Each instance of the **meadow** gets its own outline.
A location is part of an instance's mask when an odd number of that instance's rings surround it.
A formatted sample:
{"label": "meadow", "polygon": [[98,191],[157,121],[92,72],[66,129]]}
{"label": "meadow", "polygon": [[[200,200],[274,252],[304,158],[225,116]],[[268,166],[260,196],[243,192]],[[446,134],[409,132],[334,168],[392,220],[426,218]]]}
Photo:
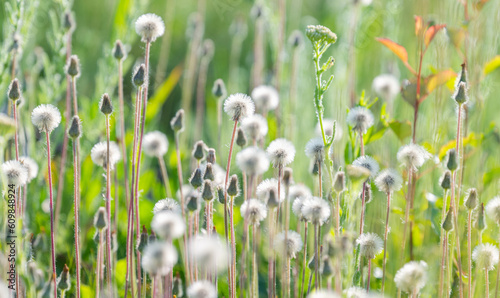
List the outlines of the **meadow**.
{"label": "meadow", "polygon": [[495,0],[352,0],[346,1],[304,0],[151,0],[83,1],[61,0],[3,0],[0,9],[0,189],[0,297],[186,297],[190,298],[237,297],[500,297],[500,136],[498,119],[500,86],[500,2]]}

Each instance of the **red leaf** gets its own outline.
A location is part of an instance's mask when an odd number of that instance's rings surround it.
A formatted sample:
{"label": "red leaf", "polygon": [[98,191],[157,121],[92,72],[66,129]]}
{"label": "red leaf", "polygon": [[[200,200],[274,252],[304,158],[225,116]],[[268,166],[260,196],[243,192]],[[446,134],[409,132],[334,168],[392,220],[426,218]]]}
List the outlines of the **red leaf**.
{"label": "red leaf", "polygon": [[401,45],[389,39],[385,38],[376,38],[376,40],[388,48],[404,62],[407,63],[408,61],[408,55],[406,49]]}
{"label": "red leaf", "polygon": [[437,24],[439,25],[434,25],[428,28],[425,34],[424,40],[426,47],[428,46],[435,36],[439,30],[440,30],[446,27],[446,24]]}
{"label": "red leaf", "polygon": [[420,16],[415,15],[414,17],[415,21],[415,34],[416,36],[420,36],[423,29],[423,18]]}

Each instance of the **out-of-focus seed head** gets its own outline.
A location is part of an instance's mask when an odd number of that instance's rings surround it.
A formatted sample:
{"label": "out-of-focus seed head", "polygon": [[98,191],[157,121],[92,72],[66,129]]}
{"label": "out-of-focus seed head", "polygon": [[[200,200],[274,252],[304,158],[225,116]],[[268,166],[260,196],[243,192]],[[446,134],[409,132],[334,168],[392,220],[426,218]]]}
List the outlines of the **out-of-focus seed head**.
{"label": "out-of-focus seed head", "polygon": [[303,221],[307,221],[307,217],[303,214],[302,209],[304,200],[306,200],[306,198],[301,197],[297,197],[294,201],[292,206],[292,210],[295,215],[297,216],[298,220]]}
{"label": "out-of-focus seed head", "polygon": [[135,87],[138,88],[144,85],[145,84],[147,79],[145,73],[146,69],[144,64],[141,64],[135,69],[132,77],[132,81]]}
{"label": "out-of-focus seed head", "polygon": [[284,232],[279,233],[276,238],[275,248],[278,254],[278,255],[285,256],[290,259],[294,259],[297,253],[302,249],[303,243],[300,234],[292,230],[289,230],[286,236]]}
{"label": "out-of-focus seed head", "polygon": [[76,26],[72,13],[73,12],[68,11],[67,11],[64,13],[63,24],[64,29],[68,32],[73,32]]}
{"label": "out-of-focus seed head", "polygon": [[247,139],[245,134],[242,128],[241,127],[237,129],[236,138],[236,144],[241,147],[242,147],[246,146],[247,142]]}
{"label": "out-of-focus seed head", "polygon": [[70,289],[71,285],[69,270],[68,266],[65,264],[63,268],[63,270],[57,280],[57,287],[60,291],[64,292]]}
{"label": "out-of-focus seed head", "polygon": [[396,170],[392,169],[388,169],[381,171],[378,175],[375,180],[375,183],[378,189],[383,192],[387,193],[391,193],[391,192],[400,190],[402,186],[403,179],[402,178]]}
{"label": "out-of-focus seed head", "polygon": [[481,203],[479,206],[478,215],[477,213],[477,218],[474,224],[475,224],[475,228],[482,233],[483,230],[487,227],[485,217],[485,210],[484,203]]}
{"label": "out-of-focus seed head", "polygon": [[368,128],[370,128],[374,123],[374,118],[372,112],[368,109],[364,107],[359,106],[351,109],[348,114],[346,119],[348,124],[352,127],[353,130],[361,134],[365,134]]}
{"label": "out-of-focus seed head", "polygon": [[274,110],[278,107],[279,103],[279,94],[277,90],[273,86],[261,85],[254,88],[251,94],[252,99],[255,103],[256,108],[260,111],[265,114],[266,112]]}
{"label": "out-of-focus seed head", "polygon": [[418,293],[424,287],[427,280],[427,273],[428,265],[423,261],[412,261],[405,264],[402,268],[398,270],[395,276],[394,280],[396,284],[397,288],[404,292],[409,293]]}
{"label": "out-of-focus seed head", "polygon": [[227,194],[232,197],[236,197],[239,196],[240,189],[239,187],[239,183],[237,175],[232,175],[230,179],[229,184],[227,188]]}
{"label": "out-of-focus seed head", "polygon": [[453,148],[449,150],[448,149],[446,162],[446,166],[450,171],[454,171],[458,169],[458,165],[457,154],[456,150]]}
{"label": "out-of-focus seed head", "polygon": [[197,281],[193,283],[188,287],[187,292],[187,297],[190,298],[215,298],[217,297],[217,293],[216,289],[211,282],[204,280],[206,281]]}
{"label": "out-of-focus seed head", "polygon": [[292,168],[287,167],[283,169],[283,178],[282,178],[284,186],[287,187],[289,187],[293,182],[293,172]]}
{"label": "out-of-focus seed head", "polygon": [[[280,196],[278,199],[278,180],[274,178],[269,179],[265,179],[257,186],[256,193],[257,198],[269,206],[270,204],[274,207],[285,200],[285,196],[284,191],[280,191]],[[270,199],[273,202],[269,202]]]}
{"label": "out-of-focus seed head", "polygon": [[106,93],[104,93],[102,97],[99,105],[100,107],[100,111],[105,115],[110,115],[112,112],[113,114],[113,106],[110,98],[108,94]]}
{"label": "out-of-focus seed head", "polygon": [[205,167],[205,171],[203,175],[203,179],[206,180],[210,181],[214,181],[215,177],[213,167],[211,163],[207,163]]}
{"label": "out-of-focus seed head", "polygon": [[148,239],[148,243],[152,243],[158,240],[158,239],[155,232],[154,231],[154,230],[149,231],[152,233],[150,234]]}
{"label": "out-of-focus seed head", "polygon": [[285,166],[293,162],[296,152],[293,143],[285,139],[281,138],[275,140],[271,142],[266,150],[269,156],[274,167]]}
{"label": "out-of-focus seed head", "polygon": [[177,251],[172,245],[165,242],[157,241],[148,244],[144,251],[141,264],[144,271],[153,276],[157,275],[161,276],[165,276],[172,270],[173,266],[177,263],[178,257]]}
{"label": "out-of-focus seed head", "polygon": [[183,291],[183,286],[182,279],[178,276],[178,272],[177,275],[173,278],[173,282],[172,293],[176,297],[183,297],[184,292]]}
{"label": "out-of-focus seed head", "polygon": [[424,164],[426,160],[430,159],[432,156],[425,148],[416,144],[411,143],[403,146],[398,150],[397,157],[398,161],[409,169],[416,171]]}
{"label": "out-of-focus seed head", "polygon": [[328,202],[318,197],[311,197],[304,200],[303,204],[302,211],[305,217],[311,222],[316,225],[323,225],[328,219],[330,215],[330,208]]}
{"label": "out-of-focus seed head", "polygon": [[214,83],[212,90],[213,95],[220,98],[223,97],[225,97],[227,94],[226,88],[223,80],[219,78]]}
{"label": "out-of-focus seed head", "polygon": [[303,37],[302,33],[298,30],[294,30],[296,31],[293,31],[288,40],[288,44],[289,43],[291,47],[296,48],[300,47],[303,43]]}
{"label": "out-of-focus seed head", "polygon": [[251,17],[255,19],[256,20],[264,16],[264,7],[259,3],[255,3],[255,4],[252,8],[250,13]]}
{"label": "out-of-focus seed head", "polygon": [[36,161],[29,157],[25,156],[21,156],[19,159],[19,161],[27,170],[28,174],[27,183],[31,182],[31,181],[37,177],[39,168],[37,163],[36,162]]}
{"label": "out-of-focus seed head", "polygon": [[110,142],[109,147],[109,157],[108,159],[107,142],[103,141],[95,144],[91,150],[91,158],[94,163],[99,166],[106,168],[109,159],[110,168],[113,169],[115,165],[121,158],[121,154],[120,150],[118,146],[114,141]]}
{"label": "out-of-focus seed head", "polygon": [[203,182],[201,169],[200,168],[196,168],[189,180],[190,184],[195,188],[197,188],[201,186]]}
{"label": "out-of-focus seed head", "polygon": [[211,164],[215,164],[216,162],[216,153],[215,149],[211,148],[210,147],[207,151],[207,157],[206,159],[207,163]]}
{"label": "out-of-focus seed head", "polygon": [[81,121],[79,117],[76,115],[72,117],[70,126],[68,130],[68,134],[73,140],[77,139],[81,137],[82,129]]}
{"label": "out-of-focus seed head", "polygon": [[16,77],[15,79],[13,79],[9,86],[7,94],[9,98],[10,99],[15,102],[16,101],[21,98],[22,95],[20,83]]}
{"label": "out-of-focus seed head", "polygon": [[162,158],[166,154],[168,150],[168,141],[167,136],[163,133],[159,131],[152,131],[144,135],[143,142],[144,153],[152,157]]}
{"label": "out-of-focus seed head", "polygon": [[322,164],[325,157],[325,150],[324,143],[322,138],[314,138],[310,140],[309,140],[305,148],[305,152],[308,157],[312,159],[314,163]]}
{"label": "out-of-focus seed head", "polygon": [[213,191],[212,182],[209,180],[205,180],[203,183],[203,185],[201,193],[202,198],[206,201],[211,201],[213,198]]}
{"label": "out-of-focus seed head", "polygon": [[335,174],[333,188],[337,194],[339,194],[346,190],[345,174],[343,171],[339,171]]}
{"label": "out-of-focus seed head", "polygon": [[360,245],[360,254],[365,257],[369,259],[372,259],[376,257],[383,249],[383,241],[377,234],[373,233],[365,233],[360,235],[356,241],[357,244]]}
{"label": "out-of-focus seed head", "polygon": [[106,228],[108,224],[106,214],[106,209],[103,207],[99,207],[94,217],[94,227],[99,230],[102,230]]}
{"label": "out-of-focus seed head", "polygon": [[263,115],[257,114],[248,117],[242,120],[241,128],[246,136],[255,144],[260,140],[262,140],[266,136],[268,132],[268,128],[267,119],[262,116]]}
{"label": "out-of-focus seed head", "polygon": [[267,209],[264,203],[257,199],[248,199],[241,205],[240,209],[242,217],[251,225],[259,225],[261,221],[267,217]]}
{"label": "out-of-focus seed head", "polygon": [[199,161],[203,159],[205,156],[205,150],[206,146],[204,142],[203,141],[199,141],[195,143],[192,153],[193,158],[194,158]]}
{"label": "out-of-focus seed head", "polygon": [[334,271],[334,269],[329,258],[327,257],[323,257],[323,259],[320,265],[320,271],[323,276],[325,276],[329,277],[333,275]]}
{"label": "out-of-focus seed head", "polygon": [[185,231],[185,224],[183,219],[180,215],[176,213],[166,212],[159,212],[153,216],[151,223],[151,227],[154,232],[162,239],[168,241],[181,237]]}
{"label": "out-of-focus seed head", "polygon": [[370,172],[370,176],[373,178],[376,176],[379,171],[379,166],[376,160],[368,155],[364,155],[356,159],[353,163],[354,166],[362,167],[366,169]]}
{"label": "out-of-focus seed head", "polygon": [[467,193],[466,198],[464,202],[464,206],[468,209],[471,210],[476,208],[478,204],[479,200],[478,196],[477,189],[473,188],[470,188]]}
{"label": "out-of-focus seed head", "polygon": [[142,231],[140,237],[140,238],[137,244],[137,249],[139,252],[143,253],[145,248],[148,244],[149,240],[149,236],[146,228],[143,224],[142,229]]}
{"label": "out-of-focus seed head", "polygon": [[3,163],[1,167],[2,172],[6,179],[7,185],[14,185],[14,188],[20,187],[25,185],[28,181],[28,169],[20,162],[16,160],[11,160]]}
{"label": "out-of-focus seed head", "polygon": [[440,186],[445,190],[447,190],[451,188],[451,173],[448,169],[447,171],[445,171],[440,179]]}
{"label": "out-of-focus seed head", "polygon": [[177,133],[183,131],[184,127],[184,111],[185,110],[181,109],[177,111],[175,115],[172,119],[170,123],[172,129]]}
{"label": "out-of-focus seed head", "polygon": [[495,245],[488,243],[484,244],[480,244],[473,250],[472,257],[477,266],[481,269],[489,271],[493,270],[495,266],[498,262],[499,256],[499,250]]}
{"label": "out-of-focus seed head", "polygon": [[452,231],[454,227],[453,220],[453,214],[451,209],[447,212],[446,216],[441,225],[443,229],[447,232]]}
{"label": "out-of-focus seed head", "polygon": [[372,88],[378,96],[382,98],[388,102],[392,102],[396,96],[400,93],[401,87],[398,79],[394,75],[388,74],[383,74],[376,76],[372,83]]}
{"label": "out-of-focus seed head", "polygon": [[306,28],[306,35],[309,40],[314,44],[317,43],[321,43],[332,44],[336,42],[337,38],[336,34],[334,33],[328,28],[324,26],[318,25],[308,25]]}
{"label": "out-of-focus seed head", "polygon": [[240,170],[244,172],[248,175],[261,175],[269,169],[269,160],[266,152],[261,149],[257,147],[248,147],[237,153],[236,158],[236,163],[240,169]]}
{"label": "out-of-focus seed head", "polygon": [[123,44],[120,40],[117,40],[113,49],[113,54],[114,58],[118,60],[123,60],[125,57],[126,59],[126,52],[125,48]]}
{"label": "out-of-focus seed head", "polygon": [[498,224],[500,225],[500,197],[498,196],[496,196],[487,203],[486,208],[486,214],[494,221]]}
{"label": "out-of-focus seed head", "polygon": [[153,209],[153,213],[156,214],[160,212],[172,212],[178,214],[182,213],[179,205],[177,201],[171,198],[166,198],[156,202]]}
{"label": "out-of-focus seed head", "polygon": [[165,26],[162,18],[152,13],[148,13],[140,16],[135,23],[135,29],[137,33],[141,36],[141,41],[146,43],[153,42],[159,37],[163,35],[165,30]]}
{"label": "out-of-focus seed head", "polygon": [[77,55],[72,55],[68,60],[66,66],[66,74],[72,77],[73,79],[79,77],[80,75],[80,63],[79,59]]}

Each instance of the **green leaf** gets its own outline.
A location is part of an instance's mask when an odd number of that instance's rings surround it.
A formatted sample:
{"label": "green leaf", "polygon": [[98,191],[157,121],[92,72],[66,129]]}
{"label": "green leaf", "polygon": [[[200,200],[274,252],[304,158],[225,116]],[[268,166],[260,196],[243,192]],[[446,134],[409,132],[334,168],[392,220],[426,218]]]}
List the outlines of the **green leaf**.
{"label": "green leaf", "polygon": [[[84,297],[95,297],[93,288],[92,288],[87,285],[81,285],[80,288],[81,292],[81,296]],[[124,271],[118,271],[119,268],[117,263],[117,272],[126,272]],[[120,275],[121,274],[117,274],[116,276],[117,280]],[[125,264],[125,267],[122,269],[125,270],[126,266]],[[119,260],[118,264],[120,262]]]}
{"label": "green leaf", "polygon": [[389,126],[391,130],[395,133],[399,140],[403,142],[407,137],[411,136],[412,132],[412,126],[410,122],[411,121],[405,120],[407,121],[401,121],[393,120],[389,122]]}
{"label": "green leaf", "polygon": [[483,71],[485,75],[487,75],[495,70],[500,67],[500,55],[498,55],[496,56],[485,64],[484,69]]}
{"label": "green leaf", "polygon": [[369,129],[366,135],[367,135],[367,137],[365,141],[365,145],[367,145],[373,142],[382,138],[385,133],[387,129],[388,128],[382,125],[383,126],[376,126],[378,127],[373,126]]}
{"label": "green leaf", "polygon": [[170,94],[177,83],[182,73],[182,69],[180,65],[174,68],[168,77],[156,91],[154,95],[149,99],[148,104],[148,109],[146,112],[146,120],[151,120],[158,112],[167,99]]}

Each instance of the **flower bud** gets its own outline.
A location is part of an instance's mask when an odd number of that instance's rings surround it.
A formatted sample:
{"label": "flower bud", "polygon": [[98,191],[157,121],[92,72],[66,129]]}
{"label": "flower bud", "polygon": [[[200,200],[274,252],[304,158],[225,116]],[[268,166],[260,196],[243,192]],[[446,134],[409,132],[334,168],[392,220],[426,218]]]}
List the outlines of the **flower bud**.
{"label": "flower bud", "polygon": [[230,179],[229,184],[227,190],[227,194],[232,197],[235,197],[239,195],[239,184],[237,175],[232,175]]}
{"label": "flower bud", "polygon": [[101,99],[100,104],[100,111],[105,115],[109,115],[113,112],[113,108],[110,97],[109,96],[107,93],[104,93]]}
{"label": "flower bud", "polygon": [[69,269],[67,265],[65,264],[62,272],[57,280],[57,288],[62,291],[66,291],[70,289],[71,284],[70,279]]}
{"label": "flower bud", "polygon": [[17,78],[15,78],[11,83],[8,90],[8,98],[15,102],[16,101],[21,98],[21,90],[19,82]]}
{"label": "flower bud", "polygon": [[77,55],[71,55],[69,59],[66,66],[66,74],[72,77],[73,78],[78,77],[80,74],[80,67],[79,65],[80,63]]}
{"label": "flower bud", "polygon": [[178,111],[172,119],[170,123],[172,129],[176,132],[181,132],[184,128],[184,110],[182,109]]}
{"label": "flower bud", "polygon": [[172,293],[174,296],[175,297],[183,297],[183,289],[182,280],[179,276],[178,274],[173,278]]}
{"label": "flower bud", "polygon": [[189,196],[187,199],[187,209],[192,212],[197,211],[199,206],[198,201],[198,197],[196,196]]}
{"label": "flower bud", "polygon": [[338,194],[344,191],[345,191],[345,173],[342,171],[338,171],[340,172],[337,172],[334,178],[334,182],[333,187],[335,191]]}
{"label": "flower bud", "polygon": [[69,32],[74,30],[75,24],[72,14],[70,11],[66,11],[68,12],[65,12],[63,22],[64,29]]}
{"label": "flower bud", "polygon": [[215,177],[212,164],[211,163],[207,163],[205,168],[205,172],[203,176],[204,181],[205,180],[214,181]]}
{"label": "flower bud", "polygon": [[329,276],[333,275],[334,271],[329,258],[328,257],[324,257],[322,262],[320,265],[320,270],[322,275],[325,276],[329,277]]}
{"label": "flower bud", "polygon": [[215,164],[216,162],[216,153],[215,149],[211,148],[209,148],[207,152],[207,157],[206,159],[207,163],[211,164]]}
{"label": "flower bud", "polygon": [[280,202],[279,201],[276,191],[274,189],[270,189],[268,193],[268,198],[267,203],[268,207],[273,208],[278,206]]}
{"label": "flower bud", "polygon": [[133,75],[133,83],[137,89],[142,86],[143,86],[146,80],[145,73],[145,66],[146,65],[142,64],[138,67],[137,67]]}
{"label": "flower bud", "polygon": [[245,134],[241,128],[238,128],[237,131],[236,144],[241,147],[244,147],[247,143],[247,139]]}
{"label": "flower bud", "polygon": [[458,167],[457,153],[455,149],[449,149],[447,153],[447,161],[446,165],[449,170],[451,171],[455,171]]}
{"label": "flower bud", "polygon": [[485,212],[484,203],[481,203],[479,207],[478,214],[477,218],[475,222],[475,228],[481,232],[487,227],[485,219]]}
{"label": "flower bud", "polygon": [[189,181],[191,185],[195,188],[197,188],[201,186],[203,182],[201,169],[199,168],[197,168],[193,173]]}
{"label": "flower bud", "polygon": [[223,80],[221,79],[217,79],[214,83],[212,90],[213,95],[220,98],[223,97],[225,97],[227,93],[225,85]]}
{"label": "flower bud", "polygon": [[126,54],[125,49],[123,43],[119,40],[118,39],[115,43],[115,46],[113,50],[113,55],[115,59],[120,60],[121,60],[126,57]]}
{"label": "flower bud", "polygon": [[68,130],[68,134],[72,139],[76,139],[80,137],[81,135],[81,123],[80,118],[76,115],[72,118],[70,126]]}
{"label": "flower bud", "polygon": [[225,196],[224,191],[222,187],[218,187],[217,190],[217,198],[219,202],[219,203],[224,204],[225,202]]}
{"label": "flower bud", "polygon": [[148,245],[149,239],[148,233],[146,228],[143,224],[142,230],[139,241],[138,240],[137,246],[137,250],[142,253],[147,245]]}
{"label": "flower bud", "polygon": [[473,188],[472,188],[468,190],[468,193],[466,198],[463,205],[467,207],[467,209],[471,210],[476,208],[478,203],[478,196],[477,189]]}
{"label": "flower bud", "polygon": [[460,82],[456,89],[456,90],[452,97],[459,105],[466,103],[468,100],[467,90],[466,83],[464,82]]}
{"label": "flower bud", "polygon": [[447,170],[443,175],[440,180],[440,186],[445,190],[447,190],[451,188],[451,172]]}
{"label": "flower bud", "polygon": [[283,184],[287,187],[289,187],[293,182],[293,171],[291,168],[287,167],[283,169]]}
{"label": "flower bud", "polygon": [[205,145],[203,141],[199,141],[195,143],[194,148],[192,152],[192,156],[198,161],[202,160],[203,159],[205,155],[204,151]]}
{"label": "flower bud", "polygon": [[106,216],[106,210],[104,207],[100,207],[96,213],[94,219],[94,227],[99,230],[102,230],[106,228],[108,224]]}
{"label": "flower bud", "polygon": [[448,232],[452,230],[454,226],[453,225],[453,216],[452,211],[453,210],[449,209],[443,222],[442,223],[442,228],[447,232]]}
{"label": "flower bud", "polygon": [[206,201],[211,201],[213,198],[213,194],[212,183],[210,180],[206,180],[203,182],[202,195],[202,199],[204,199]]}

